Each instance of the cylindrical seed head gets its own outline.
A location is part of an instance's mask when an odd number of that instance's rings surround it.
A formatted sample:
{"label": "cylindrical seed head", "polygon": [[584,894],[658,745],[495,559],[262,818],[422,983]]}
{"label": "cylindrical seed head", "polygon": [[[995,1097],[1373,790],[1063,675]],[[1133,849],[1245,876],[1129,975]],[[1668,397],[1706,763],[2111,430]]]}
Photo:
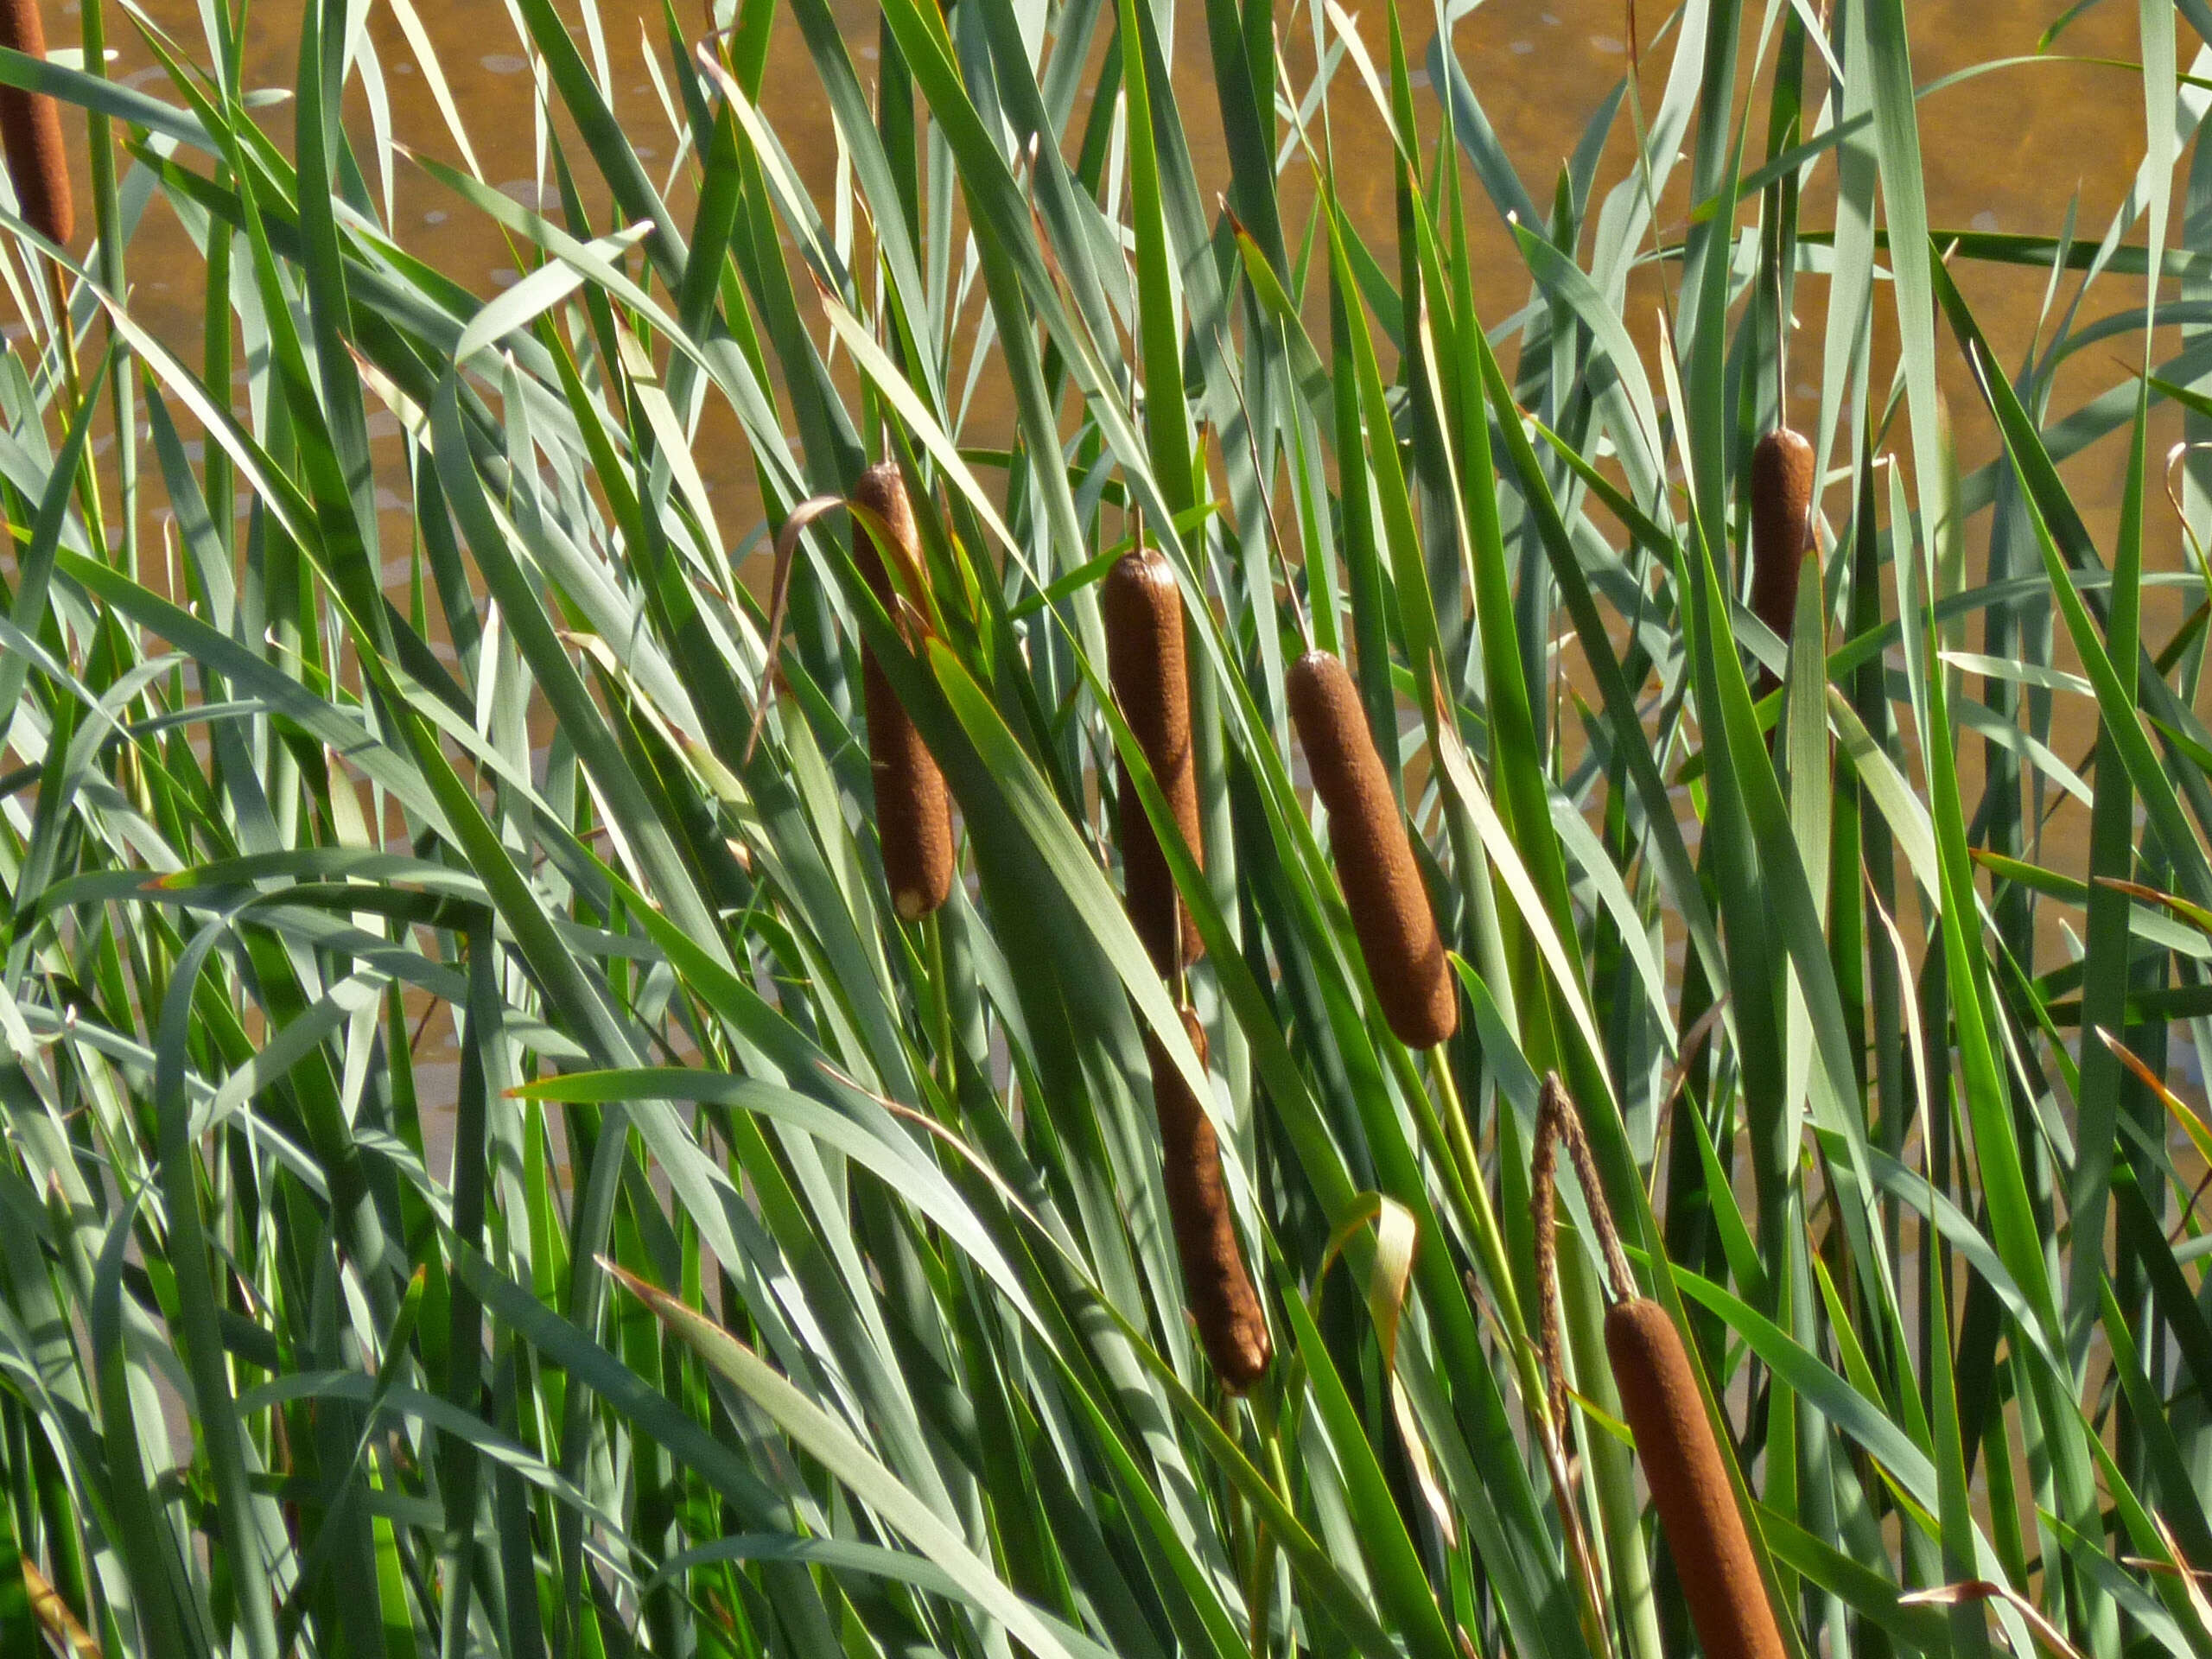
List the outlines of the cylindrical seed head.
{"label": "cylindrical seed head", "polygon": [[[949,897],[955,871],[949,794],[941,772],[874,653],[863,645],[863,685],[879,836],[886,874],[897,914],[910,922],[936,911]],[[854,502],[877,516],[897,544],[894,555],[910,569],[921,569],[918,543],[908,497],[896,463],[883,462],[863,472],[854,492]],[[856,519],[854,556],[876,598],[898,617],[898,598],[873,532]]]}
{"label": "cylindrical seed head", "polygon": [[1751,606],[1755,614],[1786,642],[1792,634],[1802,556],[1812,541],[1811,512],[1815,467],[1813,447],[1802,434],[1784,425],[1768,433],[1754,448],[1751,473],[1751,529],[1752,536]]}
{"label": "cylindrical seed head", "polygon": [[[0,88],[0,140],[23,219],[55,245],[66,246],[73,239],[73,205],[58,105],[53,97],[6,86]],[[46,45],[38,0],[0,0],[0,45],[42,60]]]}
{"label": "cylindrical seed head", "polygon": [[1443,945],[1403,820],[1372,739],[1352,677],[1335,656],[1317,650],[1302,655],[1286,677],[1290,713],[1307,758],[1315,791],[1328,810],[1332,853],[1366,966],[1390,1028],[1409,1046],[1426,1049],[1448,1039],[1457,1027],[1457,1001]]}
{"label": "cylindrical seed head", "polygon": [[[1235,1230],[1215,1132],[1204,1109],[1164,1047],[1148,1031],[1146,1039],[1162,1147],[1164,1183],[1190,1310],[1211,1362],[1224,1387],[1234,1395],[1247,1392],[1263,1375],[1272,1357],[1272,1345],[1262,1308]],[[1193,1012],[1181,1011],[1185,1033],[1203,1065],[1208,1052],[1205,1033]]]}
{"label": "cylindrical seed head", "polygon": [[1610,1364],[1706,1659],[1787,1659],[1783,1643],[1681,1339],[1664,1309],[1650,1300],[1637,1298],[1616,1305],[1605,1316],[1605,1333]]}
{"label": "cylindrical seed head", "polygon": [[[1190,714],[1190,695],[1182,602],[1172,567],[1158,552],[1143,549],[1118,560],[1102,584],[1101,602],[1112,690],[1188,847],[1203,867],[1204,858]],[[1128,913],[1158,971],[1166,978],[1176,964],[1194,963],[1203,953],[1203,942],[1178,893],[1157,837],[1123,765],[1119,767],[1122,836]]]}

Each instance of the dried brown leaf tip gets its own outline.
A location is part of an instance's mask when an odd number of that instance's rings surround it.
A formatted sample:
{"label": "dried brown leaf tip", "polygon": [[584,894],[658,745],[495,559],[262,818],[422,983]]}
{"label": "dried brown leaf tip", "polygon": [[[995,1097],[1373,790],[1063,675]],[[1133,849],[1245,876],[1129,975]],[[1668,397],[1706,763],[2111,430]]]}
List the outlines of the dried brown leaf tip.
{"label": "dried brown leaf tip", "polygon": [[1328,810],[1331,850],[1361,950],[1388,1024],[1411,1048],[1428,1048],[1448,1039],[1457,1028],[1457,1003],[1446,954],[1401,811],[1377,753],[1352,677],[1336,656],[1318,651],[1302,655],[1286,677],[1290,713],[1306,757],[1315,791]]}
{"label": "dried brown leaf tip", "polygon": [[[1802,556],[1813,540],[1811,515],[1816,461],[1810,442],[1796,429],[1783,425],[1766,434],[1753,449],[1751,474],[1751,607],[1755,614],[1786,642],[1792,634]],[[1770,690],[1774,682],[1771,674],[1762,674],[1762,689]]]}
{"label": "dried brown leaf tip", "polygon": [[[863,645],[863,687],[880,849],[895,911],[904,920],[913,921],[938,909],[949,896],[955,871],[950,799],[943,775],[873,652]],[[880,521],[894,544],[888,551],[911,571],[923,568],[912,507],[897,464],[884,461],[861,474],[852,500]],[[855,518],[855,558],[873,593],[896,618],[899,602],[873,530]]]}
{"label": "dried brown leaf tip", "polygon": [[[1202,867],[1204,861],[1191,722],[1191,704],[1182,601],[1173,569],[1157,551],[1141,549],[1116,562],[1102,585],[1101,603],[1113,693],[1190,849]],[[1197,961],[1204,946],[1175,887],[1156,836],[1123,763],[1120,769],[1121,830],[1128,914],[1160,974],[1171,978],[1174,967]]]}
{"label": "dried brown leaf tip", "polygon": [[[1203,1108],[1163,1046],[1147,1031],[1146,1040],[1162,1147],[1164,1181],[1189,1307],[1214,1370],[1230,1393],[1244,1394],[1260,1380],[1272,1359],[1272,1344],[1262,1309],[1235,1230],[1216,1134]],[[1203,1065],[1208,1052],[1205,1033],[1193,1012],[1182,1010],[1184,1029]]]}
{"label": "dried brown leaf tip", "polygon": [[[74,238],[73,201],[58,105],[53,97],[11,86],[0,86],[0,139],[22,218],[50,241],[65,247]],[[43,60],[47,48],[38,0],[0,0],[0,45]]]}

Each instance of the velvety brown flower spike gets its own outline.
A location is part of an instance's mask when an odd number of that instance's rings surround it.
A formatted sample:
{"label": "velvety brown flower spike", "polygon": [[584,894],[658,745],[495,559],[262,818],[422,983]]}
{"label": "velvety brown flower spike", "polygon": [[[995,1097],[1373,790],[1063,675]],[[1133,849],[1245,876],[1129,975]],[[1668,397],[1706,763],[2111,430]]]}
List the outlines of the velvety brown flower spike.
{"label": "velvety brown flower spike", "polygon": [[1707,1659],[1786,1659],[1787,1654],[1684,1345],[1673,1320],[1657,1302],[1639,1297],[1619,1302],[1605,1316],[1605,1334],[1611,1368],[1701,1647]]}
{"label": "velvety brown flower spike", "polygon": [[[911,922],[936,911],[950,895],[955,869],[950,801],[943,775],[873,652],[863,645],[863,678],[868,740],[876,800],[876,822],[886,874],[898,915]],[[893,553],[909,570],[923,568],[912,508],[897,464],[887,461],[866,469],[858,482],[852,499],[880,521],[895,543]],[[899,601],[873,531],[856,519],[854,555],[873,593],[896,619]]]}
{"label": "velvety brown flower spike", "polygon": [[[1193,855],[1204,866],[1182,602],[1172,566],[1156,551],[1143,549],[1118,560],[1102,584],[1101,603],[1113,693]],[[1158,971],[1165,977],[1203,955],[1203,944],[1177,891],[1157,837],[1123,765],[1120,768],[1121,824],[1128,912]]]}
{"label": "velvety brown flower spike", "polygon": [[1578,1172],[1610,1288],[1604,1331],[1609,1364],[1705,1659],[1788,1659],[1783,1642],[1687,1350],[1673,1320],[1659,1303],[1638,1295],[1576,1107],[1554,1075],[1541,1086],[1531,1184],[1541,1318],[1539,1347],[1549,1382],[1554,1433],[1565,1433],[1567,1400],[1560,1351],[1555,1289],[1554,1149],[1564,1141]]}
{"label": "velvety brown flower spike", "polygon": [[[1784,424],[1766,434],[1753,449],[1751,474],[1751,609],[1785,644],[1792,635],[1802,557],[1812,541],[1811,512],[1815,467],[1813,448],[1802,435]],[[1770,671],[1761,670],[1759,694],[1771,690],[1777,682]]]}
{"label": "velvety brown flower spike", "polygon": [[[1165,1048],[1147,1032],[1147,1045],[1162,1147],[1164,1182],[1189,1308],[1214,1370],[1230,1394],[1244,1394],[1261,1379],[1272,1358],[1272,1345],[1262,1308],[1236,1233],[1216,1135],[1211,1122]],[[1185,1030],[1203,1065],[1208,1053],[1205,1031],[1191,1009],[1181,1011]]]}
{"label": "velvety brown flower spike", "polygon": [[[68,246],[74,236],[73,203],[58,104],[53,97],[10,86],[0,87],[0,141],[23,219],[57,245]],[[43,60],[47,50],[39,0],[0,0],[0,46]]]}
{"label": "velvety brown flower spike", "polygon": [[1448,963],[1402,817],[1372,739],[1354,681],[1339,659],[1318,650],[1300,657],[1285,677],[1290,712],[1306,754],[1316,792],[1328,810],[1331,849],[1363,955],[1388,1024],[1409,1047],[1427,1049],[1448,1039],[1457,1027],[1457,1003]]}

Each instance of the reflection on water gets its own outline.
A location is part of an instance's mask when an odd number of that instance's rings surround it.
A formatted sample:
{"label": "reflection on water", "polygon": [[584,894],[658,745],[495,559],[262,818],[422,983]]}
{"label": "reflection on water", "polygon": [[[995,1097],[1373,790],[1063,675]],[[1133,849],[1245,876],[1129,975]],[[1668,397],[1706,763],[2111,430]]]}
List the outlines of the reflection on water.
{"label": "reflection on water", "polygon": [[[347,115],[374,187],[402,240],[487,297],[517,279],[521,257],[493,226],[387,145],[394,138],[455,165],[472,154],[483,180],[534,206],[548,178],[549,129],[528,57],[503,0],[449,0],[416,6],[462,128],[454,135],[417,51],[391,7],[372,8],[368,33],[380,71],[375,97],[354,83]],[[2006,68],[1939,92],[1922,105],[1931,219],[1940,227],[2054,233],[2077,200],[2082,235],[2095,239],[2125,194],[2143,148],[2143,99],[2133,71],[2082,62],[2049,60]],[[1453,46],[1531,195],[1548,200],[1555,172],[1629,61],[1627,9],[1617,0],[1491,0],[1457,24]],[[596,31],[578,28],[588,57],[604,56],[617,110],[642,158],[665,179],[680,219],[689,211],[689,176],[665,80],[646,60],[669,50],[658,3],[603,2]],[[2034,52],[2038,35],[2063,9],[2055,0],[1914,0],[1915,76],[1923,84],[1979,60]],[[766,111],[826,216],[836,179],[835,140],[797,29],[779,18]],[[195,340],[200,323],[200,264],[176,222],[156,207],[130,254],[135,305],[171,340]],[[1332,111],[1340,176],[1356,222],[1380,245],[1391,240],[1390,170],[1380,118],[1349,72],[1336,86]],[[1200,3],[1177,5],[1174,73],[1205,200],[1227,175]],[[2037,334],[2047,287],[2041,272],[1965,267],[1958,277],[2006,360],[2017,364]],[[731,425],[710,410],[697,455],[731,546],[741,544],[759,513],[748,463]],[[280,88],[294,79],[298,7],[260,0],[246,48],[249,85]],[[1521,307],[1529,288],[1502,222],[1484,215],[1481,308],[1495,321]],[[2106,534],[2117,511],[2123,449],[2107,440],[2067,467],[2093,531]],[[2074,26],[2060,45],[2075,58],[2136,59],[2133,8],[2101,7]],[[1962,365],[1946,360],[1945,382],[1968,468],[1995,452]],[[151,55],[112,5],[116,76],[156,96],[171,95]],[[2125,377],[2107,354],[2088,351],[2063,372],[2053,410],[2062,412]],[[865,0],[830,0],[865,82],[875,55],[876,12]],[[1301,93],[1313,73],[1301,7],[1279,14],[1286,69]],[[987,384],[961,439],[979,446],[1007,442],[1011,422]],[[147,12],[181,41],[200,40],[199,0],[144,0]],[[1628,321],[1648,346],[1662,292],[1655,270],[1631,286]],[[2149,554],[2155,569],[2179,563],[2178,526],[2155,495]],[[2082,310],[2084,320],[2141,302],[2139,281],[2105,279]],[[1826,282],[1809,276],[1799,288],[1800,338],[1818,340]],[[1825,226],[1832,213],[1833,171],[1823,167],[1805,195],[1806,224]],[[2179,618],[2171,592],[2146,599],[2145,638],[2162,641]],[[1662,30],[1641,73],[1647,102],[1656,99],[1673,45]],[[407,545],[404,499],[394,477],[384,495],[393,550]],[[1626,166],[1631,147],[1625,118],[1609,143],[1600,191]],[[1661,229],[1669,241],[1680,234],[1687,168],[1678,168]],[[1361,27],[1378,60],[1386,47],[1381,4],[1361,8]],[[1293,234],[1301,231],[1309,196],[1294,180],[1286,194]],[[2082,753],[2076,720],[2053,745],[2071,760]],[[73,44],[75,4],[52,30],[56,48]],[[1426,45],[1427,16],[1408,15],[1416,60]],[[704,31],[704,0],[685,0],[684,25]],[[2164,416],[2152,434],[2157,455],[2178,435]],[[1884,309],[1877,349],[1886,355],[1895,334]],[[1971,799],[1979,745],[1962,756]],[[1818,395],[1800,366],[1792,398]],[[276,105],[263,117],[283,137],[287,110]],[[1753,110],[1764,111],[1762,84],[1748,89]],[[383,458],[397,453],[387,416]],[[1645,3],[1646,29],[1664,8]],[[2075,864],[2061,843],[2052,861]]]}

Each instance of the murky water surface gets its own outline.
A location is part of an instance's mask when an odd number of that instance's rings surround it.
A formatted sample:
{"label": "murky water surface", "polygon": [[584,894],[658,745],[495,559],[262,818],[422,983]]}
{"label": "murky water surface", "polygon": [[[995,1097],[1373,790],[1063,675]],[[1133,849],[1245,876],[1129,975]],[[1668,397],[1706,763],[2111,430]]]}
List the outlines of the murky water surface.
{"label": "murky water surface", "polygon": [[[1934,93],[1922,107],[1931,218],[1938,226],[2056,233],[2076,202],[2082,234],[2094,239],[2124,196],[2144,149],[2140,80],[2124,67],[2049,60],[2000,70]],[[1532,197],[1548,202],[1560,167],[1629,64],[1630,20],[1624,0],[1491,0],[1456,24],[1452,43]],[[504,0],[436,0],[415,5],[485,178],[531,202],[545,181],[545,126],[525,50]],[[413,247],[487,296],[516,278],[517,257],[495,227],[401,156],[388,178],[393,226]],[[649,168],[674,168],[678,148],[662,73],[671,47],[659,5],[639,0],[600,0],[597,26],[622,118]],[[1916,0],[1910,10],[1916,79],[1924,85],[1975,63],[2028,54],[2063,7],[2054,0]],[[830,121],[795,25],[781,21],[766,94],[766,113],[828,217],[836,155]],[[415,50],[391,7],[377,4],[370,16],[390,135],[448,162],[462,160]],[[1390,171],[1379,118],[1347,68],[1332,98],[1340,181],[1355,217],[1380,245],[1391,240]],[[159,208],[132,252],[135,297],[144,314],[176,338],[194,338],[199,322],[196,264],[178,230]],[[1226,175],[1200,3],[1180,0],[1173,71],[1206,199]],[[2047,285],[2043,272],[1964,268],[1961,279],[1993,340],[2015,359],[2035,333]],[[257,0],[249,35],[249,81],[258,87],[287,87],[296,76],[297,1]],[[2133,8],[2104,6],[2071,27],[2058,47],[2068,58],[2138,58]],[[1529,295],[1502,221],[1485,213],[1479,232],[1494,257],[1479,302],[1493,321],[1512,314]],[[1672,55],[1664,7],[1643,0],[1643,86],[1647,104],[1657,99]],[[111,23],[118,77],[164,96],[165,77],[118,15]],[[865,80],[875,57],[876,10],[862,0],[830,0]],[[1313,73],[1305,8],[1281,9],[1282,54],[1301,93]],[[145,11],[183,42],[200,41],[200,0],[145,0]],[[753,501],[741,455],[702,454],[710,478],[729,491],[733,522]],[[2108,462],[2080,476],[2088,507],[2117,503],[2117,472]],[[1386,65],[1383,6],[1350,6],[1376,59]],[[376,163],[375,126],[357,83],[350,112],[365,160]],[[1627,120],[1617,123],[1599,190],[1618,176],[1630,153]],[[2100,357],[2064,388],[2075,394],[2113,383],[2116,365]],[[1631,296],[1630,323],[1645,336],[1660,296],[1656,283]],[[1800,318],[1815,340],[1824,284],[1811,278],[1801,290]],[[2112,281],[2086,315],[2139,300],[2139,283]],[[1832,170],[1823,168],[1808,198],[1807,223],[1825,224]],[[704,0],[680,0],[677,20],[696,36],[710,26]],[[78,5],[72,0],[50,21],[56,47],[73,43]],[[1432,30],[1423,8],[1408,12],[1408,42],[1418,60]],[[1662,229],[1671,240],[1681,232],[1683,168]],[[1005,413],[986,398],[976,414],[981,442]],[[1986,435],[1964,421],[1970,466],[1988,454]],[[1306,191],[1289,188],[1293,233],[1302,230]],[[1953,376],[1954,404],[1971,414],[1970,386]],[[669,194],[682,207],[689,191],[680,168]],[[563,2],[591,51],[575,0]],[[1794,393],[1815,391],[1801,372]],[[1747,7],[1747,28],[1767,9]]]}

